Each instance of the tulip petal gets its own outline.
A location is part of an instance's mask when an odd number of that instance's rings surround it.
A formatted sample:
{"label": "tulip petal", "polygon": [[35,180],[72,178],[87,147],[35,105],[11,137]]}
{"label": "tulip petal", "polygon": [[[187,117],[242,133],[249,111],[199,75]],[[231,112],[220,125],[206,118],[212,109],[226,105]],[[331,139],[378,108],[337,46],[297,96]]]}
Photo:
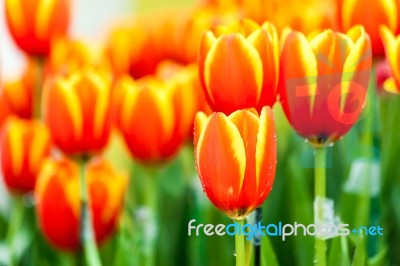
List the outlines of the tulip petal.
{"label": "tulip petal", "polygon": [[256,48],[260,56],[263,63],[263,86],[260,98],[259,106],[267,105],[272,106],[276,99],[276,94],[279,72],[279,47],[277,34],[275,29],[272,24],[265,24],[265,28],[258,30],[253,33],[248,37],[248,41]]}
{"label": "tulip petal", "polygon": [[244,178],[246,166],[246,153],[243,141],[237,128],[223,113],[214,113],[210,118],[199,138],[196,152],[197,164],[197,168],[203,187],[209,198],[216,207],[224,211],[228,214],[236,211],[237,201]]}
{"label": "tulip petal", "polygon": [[[51,81],[45,86],[44,93],[44,114],[46,122],[52,132],[58,132],[53,134],[61,139],[54,140],[66,143],[77,140],[82,136],[83,130],[83,121],[82,112],[78,96],[73,89],[73,83],[69,80],[60,80],[62,79],[54,81],[56,82]],[[60,121],[59,117],[63,117],[64,119]],[[53,106],[50,109],[49,105]],[[55,105],[51,103],[58,103]]]}
{"label": "tulip petal", "polygon": [[208,118],[206,114],[202,112],[198,112],[196,115],[194,125],[194,142],[195,150],[196,152],[196,147],[198,143],[199,138],[205,127],[208,121]]}
{"label": "tulip petal", "polygon": [[18,176],[22,173],[23,162],[25,155],[24,143],[22,143],[24,129],[22,124],[17,120],[12,120],[10,119],[8,123],[9,129],[9,133],[7,134],[9,146],[9,153],[11,154],[5,155],[5,154],[0,156],[10,156],[12,164],[12,172],[14,176]]}
{"label": "tulip petal", "polygon": [[241,189],[238,201],[239,206],[236,208],[246,210],[250,206],[254,206],[254,199],[256,195],[253,193],[257,190],[256,163],[256,155],[257,135],[259,124],[259,120],[258,115],[256,115],[250,111],[244,110],[242,111],[237,111],[231,114],[229,118],[236,126],[240,134],[244,144],[246,155],[246,167],[244,180]]}
{"label": "tulip petal", "polygon": [[299,99],[305,99],[300,102],[309,106],[310,115],[312,112],[317,90],[317,75],[318,77],[317,62],[315,56],[307,40],[303,34],[295,31],[293,31],[285,37],[285,42],[282,49],[281,58],[282,82],[283,82],[282,86],[286,87],[283,98],[287,97],[286,102],[289,113],[289,121],[291,115],[295,115],[295,111],[300,108],[304,110],[303,106],[297,106]]}
{"label": "tulip petal", "polygon": [[384,44],[386,53],[386,57],[389,63],[391,70],[392,74],[395,78],[396,79],[398,84],[400,84],[400,64],[398,60],[399,59],[400,43],[400,38],[396,38],[393,34],[386,26],[382,26],[380,29],[382,40]]}
{"label": "tulip petal", "polygon": [[206,58],[211,48],[216,41],[216,37],[214,35],[211,31],[205,31],[207,32],[203,32],[201,37],[198,56],[198,60],[199,76],[200,82],[204,90],[207,97],[208,97],[207,89],[206,88],[204,71]]}
{"label": "tulip petal", "polygon": [[52,11],[57,1],[53,0],[40,0],[42,1],[38,1],[38,5],[37,10],[35,16],[36,20],[35,23],[36,36],[38,39],[42,39],[46,37],[50,22]]}
{"label": "tulip petal", "polygon": [[398,90],[397,85],[395,79],[391,77],[386,80],[385,81],[383,85],[384,90],[390,93],[397,94],[399,94],[399,88]]}
{"label": "tulip petal", "polygon": [[7,0],[9,1],[5,1],[7,16],[7,17],[10,21],[9,25],[12,25],[13,31],[15,31],[16,35],[21,36],[25,35],[27,29],[26,28],[26,24],[25,17],[23,13],[23,9],[21,3],[22,0]]}
{"label": "tulip petal", "polygon": [[245,39],[242,35],[236,34],[225,35],[218,39],[207,55],[204,70],[206,88],[209,96],[218,110],[229,113],[235,110],[253,107],[257,105],[261,93],[263,76],[262,69],[262,62],[260,56],[255,48],[249,43]]}
{"label": "tulip petal", "polygon": [[168,93],[158,88],[147,87],[143,88],[132,87],[126,91],[124,102],[122,108],[122,127],[125,139],[133,155],[141,159],[151,159],[155,160],[160,159],[161,153],[160,149],[164,143],[170,139],[173,133],[174,125],[174,111],[172,103],[168,96]]}
{"label": "tulip petal", "polygon": [[256,155],[255,154],[256,160],[256,170],[257,190],[256,194],[257,196],[257,200],[254,207],[256,207],[262,203],[268,195],[272,188],[273,183],[275,175],[277,158],[276,135],[274,119],[273,114],[271,109],[267,106],[262,109],[260,116],[259,123],[259,127],[257,136]]}
{"label": "tulip petal", "polygon": [[47,153],[48,155],[50,151],[50,135],[47,129],[44,125],[40,124],[36,124],[33,128],[32,130],[34,130],[31,142],[31,147],[29,153],[29,163],[31,168],[35,168],[33,172],[38,173],[40,169],[41,163],[41,162]]}

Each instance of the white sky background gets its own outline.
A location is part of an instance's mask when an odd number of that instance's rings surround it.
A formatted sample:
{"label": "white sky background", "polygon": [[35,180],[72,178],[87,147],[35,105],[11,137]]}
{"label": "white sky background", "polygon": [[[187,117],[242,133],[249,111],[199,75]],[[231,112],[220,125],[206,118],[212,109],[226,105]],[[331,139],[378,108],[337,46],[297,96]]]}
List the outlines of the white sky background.
{"label": "white sky background", "polygon": [[[72,0],[72,24],[70,27],[70,32],[73,38],[82,38],[86,40],[95,42],[97,40],[103,38],[106,32],[113,25],[114,21],[133,13],[134,5],[135,0]],[[24,65],[24,58],[21,53],[10,38],[5,20],[4,9],[4,4],[5,0],[0,0],[0,80],[18,78]]]}
{"label": "white sky background", "polygon": [[[70,33],[73,38],[82,38],[87,41],[95,42],[104,38],[107,31],[113,26],[116,21],[133,13],[136,0],[72,0],[72,23],[70,27]],[[0,82],[7,80],[18,78],[21,74],[25,63],[24,57],[15,45],[8,32],[4,12],[4,0],[0,0]],[[6,212],[8,205],[7,193],[4,187],[3,180],[0,172],[0,212]]]}

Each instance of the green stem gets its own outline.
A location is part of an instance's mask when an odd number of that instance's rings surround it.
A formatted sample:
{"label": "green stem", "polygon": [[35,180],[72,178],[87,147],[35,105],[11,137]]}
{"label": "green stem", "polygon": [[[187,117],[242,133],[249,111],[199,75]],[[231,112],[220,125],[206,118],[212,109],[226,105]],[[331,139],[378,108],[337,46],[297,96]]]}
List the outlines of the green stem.
{"label": "green stem", "polygon": [[241,232],[242,228],[244,224],[244,219],[236,221],[239,225],[239,229],[237,233],[235,235],[235,241],[236,261],[236,266],[245,266],[246,262],[245,257],[245,249],[244,236]]}
{"label": "green stem", "polygon": [[35,58],[35,86],[34,90],[33,107],[32,105],[33,111],[33,118],[37,119],[41,119],[41,103],[42,93],[44,81],[44,58],[43,58],[39,56]]}
{"label": "green stem", "polygon": [[90,204],[88,194],[87,180],[85,172],[86,159],[85,160],[80,161],[80,187],[81,209],[81,215],[80,219],[81,229],[80,235],[81,239],[81,243],[83,247],[85,260],[87,265],[92,266],[100,266],[101,263],[96,244],[94,234],[91,214],[90,207],[89,209]]}
{"label": "green stem", "polygon": [[[315,150],[315,200],[323,201],[325,199],[326,195],[326,147],[316,147]],[[318,238],[318,235],[315,240],[315,265],[322,266],[326,266],[326,243],[324,239]],[[320,207],[316,210],[317,212],[317,221],[321,221],[323,218],[323,211]]]}
{"label": "green stem", "polygon": [[[143,180],[145,193],[144,198],[144,204],[149,211],[149,220],[143,226],[143,232],[148,232],[148,235],[144,235],[144,243],[145,241],[144,250],[144,258],[146,266],[151,266],[155,265],[155,249],[157,232],[152,231],[154,230],[158,230],[158,220],[157,216],[158,212],[157,205],[158,194],[157,189],[157,170],[152,166],[146,167],[147,175]],[[150,230],[146,230],[146,227],[150,227]]]}
{"label": "green stem", "polygon": [[14,202],[9,226],[6,237],[6,242],[9,248],[10,264],[11,266],[13,265],[17,265],[17,258],[15,257],[14,246],[14,239],[21,226],[23,222],[24,212],[24,207],[23,200],[22,196],[17,195],[12,197]]}

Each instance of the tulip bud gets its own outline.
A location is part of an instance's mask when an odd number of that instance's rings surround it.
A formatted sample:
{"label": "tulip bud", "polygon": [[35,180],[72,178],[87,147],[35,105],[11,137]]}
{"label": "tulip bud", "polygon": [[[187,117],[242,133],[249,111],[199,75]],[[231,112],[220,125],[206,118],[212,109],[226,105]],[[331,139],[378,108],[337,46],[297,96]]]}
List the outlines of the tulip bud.
{"label": "tulip bud", "polygon": [[59,76],[49,81],[45,85],[43,99],[44,119],[50,130],[53,139],[56,146],[64,152],[71,155],[88,154],[99,152],[107,145],[110,136],[112,119],[111,105],[110,78],[104,74],[91,70],[83,70],[72,74],[66,78]]}
{"label": "tulip bud", "polygon": [[309,140],[313,145],[320,146],[331,144],[345,134],[357,121],[361,112],[365,105],[367,95],[371,64],[371,51],[369,38],[362,27],[358,26],[351,29],[346,35],[328,30],[319,33],[309,40],[300,32],[293,31],[288,33],[283,43],[281,55],[281,101],[288,120],[299,135]]}
{"label": "tulip bud", "polygon": [[209,118],[202,113],[198,113],[195,123],[194,139],[196,166],[204,191],[214,205],[233,219],[242,219],[263,203],[271,190],[274,179],[276,166],[276,136],[273,115],[270,107],[263,107],[260,117],[256,112],[248,110],[239,110],[228,116],[222,113],[213,113]]}
{"label": "tulip bud", "polygon": [[9,30],[17,45],[27,54],[39,56],[47,55],[50,51],[51,42],[56,38],[64,36],[66,34],[70,18],[70,0],[31,0],[27,1],[21,0],[5,0],[5,9],[7,22]]}
{"label": "tulip bud", "polygon": [[260,27],[255,23],[249,20],[245,20],[225,27],[219,27],[215,30],[216,34],[210,31],[203,33],[201,41],[198,60],[199,66],[199,75],[204,90],[208,98],[211,108],[215,111],[220,111],[228,114],[236,110],[248,108],[256,108],[260,110],[265,105],[271,106],[275,103],[277,86],[279,71],[279,47],[277,34],[275,28],[272,24],[266,23]]}
{"label": "tulip bud", "polygon": [[[80,247],[79,240],[80,203],[79,190],[79,174],[78,165],[71,161],[66,159],[61,159],[57,160],[47,160],[44,164],[35,189],[35,196],[37,200],[37,214],[39,221],[40,229],[48,240],[55,246],[61,249],[70,250],[75,250]],[[117,174],[109,164],[103,160],[98,160],[90,162],[85,173],[87,175],[90,207],[93,219],[93,226],[97,243],[100,243],[108,237],[116,227],[118,219],[123,207],[123,203],[128,181],[124,175]]]}
{"label": "tulip bud", "polygon": [[19,119],[14,117],[8,119],[0,141],[1,161],[1,169],[6,186],[12,191],[25,193],[33,190],[35,185],[38,174],[43,161],[50,153],[50,149],[51,145],[50,140],[50,135],[47,129],[42,123],[33,121]]}

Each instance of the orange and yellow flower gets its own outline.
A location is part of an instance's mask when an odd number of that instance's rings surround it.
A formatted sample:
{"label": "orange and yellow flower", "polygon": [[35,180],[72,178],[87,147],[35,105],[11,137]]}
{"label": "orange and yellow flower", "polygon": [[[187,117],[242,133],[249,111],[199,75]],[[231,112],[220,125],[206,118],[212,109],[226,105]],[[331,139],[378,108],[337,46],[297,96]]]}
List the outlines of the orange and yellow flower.
{"label": "orange and yellow flower", "polygon": [[348,30],[352,27],[359,24],[365,27],[366,32],[370,35],[372,46],[373,55],[384,55],[384,49],[380,37],[379,30],[380,26],[384,25],[394,32],[397,29],[398,17],[395,0],[343,0],[341,8],[341,21],[344,32]]}
{"label": "orange and yellow flower", "polygon": [[275,125],[272,112],[270,107],[264,107],[260,115],[250,110],[241,110],[234,112],[228,116],[222,113],[214,113],[209,117],[202,113],[197,113],[195,125],[194,138],[196,165],[204,191],[215,206],[233,219],[242,219],[263,203],[271,190],[274,180],[277,158]]}
{"label": "orange and yellow flower", "polygon": [[360,25],[353,28],[345,34],[340,33],[330,30],[326,30],[316,35],[309,40],[301,33],[294,31],[288,32],[282,46],[281,59],[281,100],[284,110],[289,121],[299,135],[309,140],[315,145],[325,145],[333,142],[345,134],[356,122],[365,104],[367,93],[371,67],[371,48],[369,36]]}
{"label": "orange and yellow flower", "polygon": [[279,70],[279,50],[278,37],[274,26],[269,23],[265,23],[261,27],[249,20],[245,20],[226,26],[222,26],[217,28],[214,33],[210,31],[204,32],[201,41],[198,60],[200,81],[209,101],[211,108],[215,111],[223,112],[227,114],[231,113],[236,110],[247,108],[256,108],[259,110],[266,105],[271,106],[275,103]]}
{"label": "orange and yellow flower", "polygon": [[20,0],[5,0],[5,12],[9,30],[17,45],[25,52],[31,55],[47,55],[50,51],[51,42],[57,38],[66,35],[70,18],[70,0],[32,0],[28,1]]}
{"label": "orange and yellow flower", "polygon": [[9,116],[13,115],[21,118],[28,119],[32,118],[33,110],[33,94],[35,83],[35,66],[32,61],[29,61],[27,65],[21,78],[10,81],[5,81],[2,86],[0,94],[0,130],[3,124]]}
{"label": "orange and yellow flower", "polygon": [[50,80],[45,84],[43,100],[44,116],[44,120],[49,128],[54,142],[57,147],[64,152],[71,155],[89,154],[99,152],[107,145],[111,131],[112,121],[111,92],[111,79],[106,74],[87,69],[76,72],[66,77],[58,76]]}
{"label": "orange and yellow flower", "polygon": [[108,70],[108,65],[104,61],[102,57],[103,56],[101,47],[81,41],[63,38],[57,40],[52,43],[51,51],[49,57],[47,61],[46,69],[48,74],[55,74],[68,75],[80,70],[85,69],[92,67],[100,68],[106,71]]}
{"label": "orange and yellow flower", "polygon": [[51,144],[50,135],[46,127],[42,123],[34,121],[20,119],[15,117],[12,117],[7,120],[6,125],[1,137],[0,144],[1,171],[6,185],[12,192],[23,193],[33,191],[42,163],[50,154],[50,150]]}
{"label": "orange and yellow flower", "polygon": [[381,29],[381,33],[383,44],[384,42],[386,56],[390,69],[390,76],[384,83],[383,87],[386,91],[394,93],[400,93],[400,63],[398,59],[400,54],[400,36],[395,36],[392,31],[388,28],[382,25]]}
{"label": "orange and yellow flower", "polygon": [[[59,248],[67,250],[75,250],[80,247],[79,241],[80,215],[81,207],[79,194],[80,188],[79,172],[78,165],[71,161],[66,159],[60,159],[58,160],[49,160],[45,162],[41,171],[39,177],[35,190],[35,197],[37,201],[37,214],[41,230],[47,239],[54,245]],[[128,179],[123,175],[116,173],[112,167],[105,161],[101,160],[95,160],[88,164],[86,172],[88,183],[90,210],[91,209],[93,220],[93,226],[97,243],[101,243],[104,240],[112,233],[116,226],[121,212],[127,187]]]}
{"label": "orange and yellow flower", "polygon": [[184,71],[180,71],[167,80],[163,80],[154,76],[150,76],[134,81],[130,77],[125,77],[120,80],[116,86],[117,94],[115,104],[118,107],[116,111],[116,121],[119,128],[122,133],[127,145],[134,157],[140,160],[150,162],[154,162],[166,159],[175,154],[183,142],[189,135],[197,108],[196,92],[192,85],[193,83],[193,75]]}

